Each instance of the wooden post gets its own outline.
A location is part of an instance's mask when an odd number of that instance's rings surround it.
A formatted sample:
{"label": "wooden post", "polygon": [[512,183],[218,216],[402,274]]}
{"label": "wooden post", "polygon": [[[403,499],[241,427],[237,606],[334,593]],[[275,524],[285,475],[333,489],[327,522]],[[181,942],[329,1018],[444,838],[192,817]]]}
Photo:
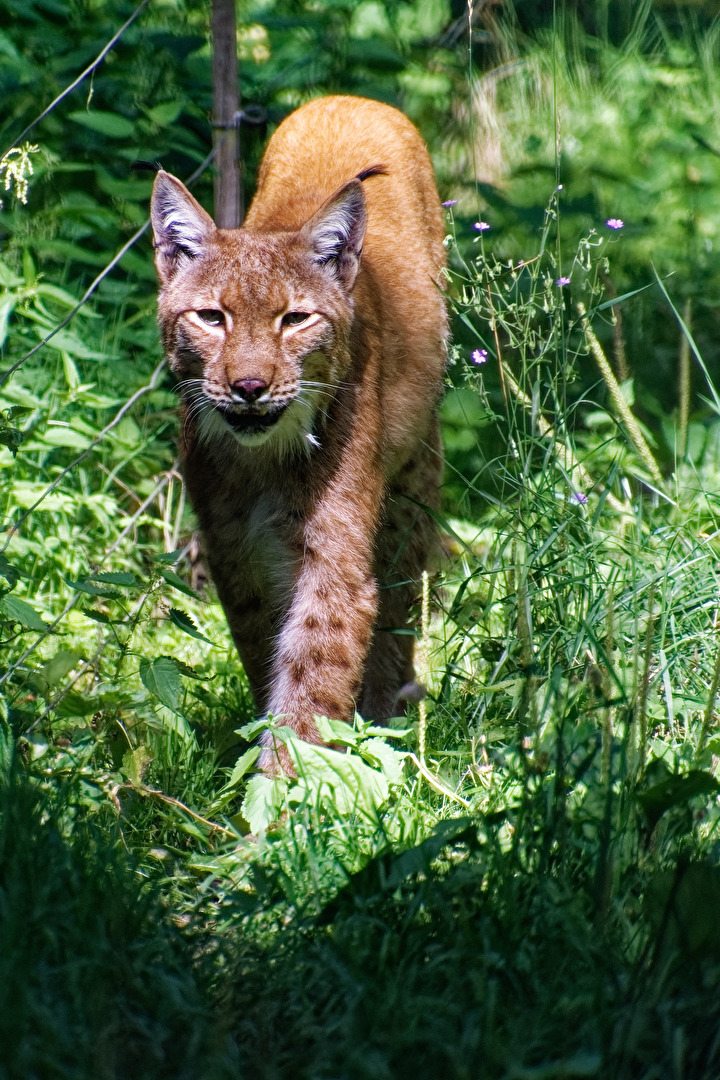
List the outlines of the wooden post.
{"label": "wooden post", "polygon": [[243,214],[239,159],[240,155],[239,129],[234,118],[239,109],[239,103],[235,0],[212,0],[213,83],[213,106],[214,118],[213,141],[216,148],[214,188],[214,216],[217,225],[224,228],[239,227]]}

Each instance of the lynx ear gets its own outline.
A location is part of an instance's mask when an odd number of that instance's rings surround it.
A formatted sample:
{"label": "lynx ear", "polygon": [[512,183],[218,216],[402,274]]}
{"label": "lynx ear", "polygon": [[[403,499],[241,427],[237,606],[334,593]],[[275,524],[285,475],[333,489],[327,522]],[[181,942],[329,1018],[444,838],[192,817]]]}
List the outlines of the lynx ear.
{"label": "lynx ear", "polygon": [[366,223],[366,207],[361,181],[354,179],[338,190],[316,213],[305,225],[301,231],[317,263],[331,268],[348,291],[352,288],[359,268]]}
{"label": "lynx ear", "polygon": [[180,180],[161,169],[157,174],[154,184],[151,201],[151,219],[154,235],[155,258],[159,276],[163,285],[171,279],[183,258],[194,259],[201,255],[217,228],[211,218],[190,193]]}

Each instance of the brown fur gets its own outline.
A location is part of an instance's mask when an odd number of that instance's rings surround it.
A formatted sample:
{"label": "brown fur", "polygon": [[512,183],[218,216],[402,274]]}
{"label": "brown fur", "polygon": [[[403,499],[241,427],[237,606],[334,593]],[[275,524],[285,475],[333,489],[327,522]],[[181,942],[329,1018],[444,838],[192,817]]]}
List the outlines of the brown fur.
{"label": "brown fur", "polygon": [[[441,289],[443,222],[429,157],[417,131],[400,112],[377,102],[345,96],[313,100],[286,119],[271,139],[261,166],[257,193],[241,230],[219,230],[177,179],[161,172],[156,179],[152,211],[160,289],[159,316],[170,365],[183,381],[184,411],[182,450],[187,487],[199,519],[210,569],[260,711],[284,718],[304,738],[317,741],[314,714],[350,720],[356,704],[364,716],[383,719],[396,712],[401,688],[412,681],[412,637],[388,632],[407,627],[409,609],[435,541],[433,522],[419,504],[437,507],[442,464],[436,414],[445,360],[446,315]],[[278,762],[268,749],[261,764],[271,772]]]}

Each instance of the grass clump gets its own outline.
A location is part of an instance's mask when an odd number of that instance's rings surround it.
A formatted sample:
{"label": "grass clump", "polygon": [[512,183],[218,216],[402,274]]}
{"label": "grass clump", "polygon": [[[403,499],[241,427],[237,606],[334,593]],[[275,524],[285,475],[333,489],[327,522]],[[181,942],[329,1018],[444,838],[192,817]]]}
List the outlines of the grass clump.
{"label": "grass clump", "polygon": [[64,1077],[82,1080],[225,1076],[203,981],[204,966],[198,955],[203,937],[179,929],[162,904],[160,890],[132,867],[115,829],[103,830],[83,813],[82,794],[77,785],[42,790],[28,779],[20,762],[12,759],[0,783],[0,1027],[0,1077]]}
{"label": "grass clump", "polygon": [[530,831],[542,822],[540,807],[525,816],[525,836],[504,853],[495,827],[464,821],[444,830],[446,847],[431,854],[417,849],[370,863],[316,919],[289,927],[280,939],[258,945],[241,938],[232,995],[240,1057],[248,1075],[370,1077],[668,1076],[681,1054],[683,1076],[709,1076],[718,1065],[717,1008],[709,1001],[720,976],[717,960],[669,947],[665,935],[640,912],[638,896],[652,878],[626,862],[611,911],[598,906],[596,866],[558,853],[542,867],[539,857],[544,837]]}

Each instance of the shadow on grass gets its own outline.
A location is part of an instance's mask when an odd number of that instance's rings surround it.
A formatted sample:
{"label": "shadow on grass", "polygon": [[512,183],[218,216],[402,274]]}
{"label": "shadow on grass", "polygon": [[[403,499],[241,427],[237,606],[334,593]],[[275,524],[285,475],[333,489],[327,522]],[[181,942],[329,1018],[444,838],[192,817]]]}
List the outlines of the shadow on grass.
{"label": "shadow on grass", "polygon": [[26,779],[20,767],[11,766],[8,778],[0,784],[0,1078],[69,1078],[81,1080],[154,1080],[230,1076],[214,1066],[209,1005],[201,990],[196,943],[169,920],[160,904],[158,891],[135,873],[120,842],[113,842],[68,809],[66,792],[43,793]]}

